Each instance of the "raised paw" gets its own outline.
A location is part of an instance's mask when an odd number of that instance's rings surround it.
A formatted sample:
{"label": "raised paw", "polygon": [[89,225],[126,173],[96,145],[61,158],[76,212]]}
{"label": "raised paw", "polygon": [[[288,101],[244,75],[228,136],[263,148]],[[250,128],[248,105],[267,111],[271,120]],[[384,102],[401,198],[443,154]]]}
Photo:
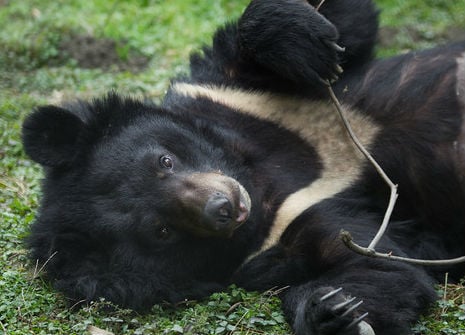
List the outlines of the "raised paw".
{"label": "raised paw", "polygon": [[268,69],[282,77],[296,83],[317,86],[337,79],[342,70],[339,64],[340,55],[345,49],[337,44],[339,34],[335,26],[322,15],[312,6],[305,1],[299,0],[254,0],[245,11],[239,23],[240,46],[245,56],[251,58],[261,66]]}
{"label": "raised paw", "polygon": [[304,315],[301,316],[301,320],[305,322],[305,327],[308,333],[315,335],[375,335],[371,326],[364,320],[369,314],[363,311],[363,300],[345,295],[342,288],[323,287],[316,290],[305,303],[305,307],[301,311]]}

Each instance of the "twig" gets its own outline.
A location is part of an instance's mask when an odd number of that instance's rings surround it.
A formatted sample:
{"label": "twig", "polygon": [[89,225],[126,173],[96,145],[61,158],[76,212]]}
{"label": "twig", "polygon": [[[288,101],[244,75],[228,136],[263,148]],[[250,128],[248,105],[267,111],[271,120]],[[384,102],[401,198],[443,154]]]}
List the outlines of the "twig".
{"label": "twig", "polygon": [[381,167],[372,156],[365,148],[353,131],[347,118],[344,113],[339,101],[333,91],[329,83],[328,84],[328,88],[332,101],[336,108],[350,137],[354,143],[366,158],[374,167],[378,173],[383,179],[390,188],[391,191],[389,203],[383,219],[383,221],[377,233],[368,247],[368,249],[375,251],[374,250],[377,244],[381,238],[384,234],[387,227],[395,205],[398,196],[397,191],[397,185],[393,183]]}
{"label": "twig", "polygon": [[249,313],[248,309],[239,319],[234,326],[233,330],[232,330],[227,334],[232,335],[235,331],[236,329],[242,321],[247,315]]}
{"label": "twig", "polygon": [[38,261],[37,260],[36,265],[33,276],[33,279],[36,279],[39,275],[44,269],[49,262],[58,252],[58,251],[53,252],[50,256],[44,263],[41,267],[41,268],[37,270],[38,265]]}
{"label": "twig", "polygon": [[465,256],[450,259],[434,260],[415,259],[406,257],[395,256],[390,253],[380,253],[375,251],[375,247],[384,234],[389,223],[389,221],[397,199],[397,185],[394,184],[371,155],[364,147],[352,130],[349,122],[344,113],[339,101],[333,91],[328,81],[327,84],[328,90],[333,103],[337,110],[352,140],[365,157],[366,157],[383,179],[389,186],[391,190],[389,204],[382,223],[377,233],[367,248],[360,246],[354,242],[349,232],[341,230],[340,237],[346,246],[353,251],[362,255],[393,260],[401,261],[414,264],[431,266],[432,265],[450,265],[465,262]]}
{"label": "twig", "polygon": [[88,299],[82,299],[76,302],[71,306],[68,309],[71,311],[75,309],[73,308],[75,308],[88,301],[86,300]]}
{"label": "twig", "polygon": [[[447,297],[448,281],[448,274],[446,271],[445,278],[444,286],[443,301],[445,302],[447,301]],[[446,312],[447,308],[447,304],[445,303],[444,302],[442,309],[442,314],[444,314]]]}
{"label": "twig", "polygon": [[277,296],[284,291],[290,288],[292,286],[286,285],[288,286],[279,287],[277,286],[273,287],[268,290],[264,292],[264,295],[266,295],[270,297]]}
{"label": "twig", "polygon": [[241,305],[243,303],[240,301],[234,304],[226,311],[225,315],[227,316]]}
{"label": "twig", "polygon": [[354,242],[350,233],[344,230],[341,230],[340,237],[346,246],[353,251],[359,254],[371,257],[381,258],[399,261],[414,264],[426,266],[437,266],[452,265],[460,263],[465,262],[465,256],[449,259],[433,260],[417,259],[411,258],[392,255],[392,253],[380,253],[370,249],[362,247]]}

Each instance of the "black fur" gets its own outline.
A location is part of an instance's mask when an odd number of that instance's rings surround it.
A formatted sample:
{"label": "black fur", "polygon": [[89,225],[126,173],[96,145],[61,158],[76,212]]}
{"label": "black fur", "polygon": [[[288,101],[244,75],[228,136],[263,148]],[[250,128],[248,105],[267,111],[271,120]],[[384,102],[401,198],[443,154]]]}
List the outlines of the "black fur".
{"label": "black fur", "polygon": [[[383,60],[371,60],[377,28],[377,10],[369,0],[327,0],[319,13],[304,0],[254,0],[238,21],[216,31],[212,46],[191,57],[191,76],[175,80],[160,107],[112,94],[89,103],[80,102],[61,107],[39,107],[24,121],[23,142],[27,154],[45,167],[42,204],[28,241],[32,258],[46,264],[47,275],[56,287],[74,300],[105,298],[123,306],[143,310],[159,302],[203,297],[232,283],[257,290],[289,286],[281,295],[284,311],[296,334],[326,335],[359,334],[357,326],[345,329],[354,319],[368,311],[365,321],[380,335],[410,334],[410,327],[436,297],[433,285],[446,270],[457,278],[464,275],[464,266],[429,268],[360,256],[348,250],[337,237],[342,228],[351,232],[357,242],[367,246],[377,230],[385,210],[389,190],[369,165],[361,165],[360,177],[333,196],[317,202],[298,215],[272,247],[257,253],[271,230],[277,212],[288,196],[323,177],[328,168],[315,146],[281,124],[242,113],[236,106],[217,102],[214,97],[198,96],[180,91],[177,84],[216,85],[258,96],[266,92],[310,105],[328,96],[323,81],[341,76],[334,88],[345,104],[370,118],[378,131],[369,148],[399,187],[400,196],[389,229],[377,248],[383,252],[419,258],[450,258],[465,254],[465,214],[463,113],[465,85],[456,60],[465,55],[465,42]],[[333,307],[353,296],[364,302],[347,315]],[[342,75],[337,72],[339,62],[346,69]],[[330,298],[321,299],[341,286]],[[262,105],[264,113],[273,106]],[[342,53],[334,43],[346,48]]]}

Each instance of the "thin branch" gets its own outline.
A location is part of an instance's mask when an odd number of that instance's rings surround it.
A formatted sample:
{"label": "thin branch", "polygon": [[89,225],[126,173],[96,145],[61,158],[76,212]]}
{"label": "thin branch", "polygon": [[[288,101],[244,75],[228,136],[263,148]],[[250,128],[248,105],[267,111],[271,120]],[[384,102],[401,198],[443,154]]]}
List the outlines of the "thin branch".
{"label": "thin branch", "polygon": [[[361,246],[355,243],[349,233],[343,230],[340,232],[340,237],[346,246],[350,249],[360,254],[372,257],[376,257],[383,258],[417,264],[426,265],[444,265],[455,264],[465,262],[465,256],[452,259],[442,260],[426,260],[401,257],[390,254],[379,253],[374,250],[376,246],[386,231],[391,216],[398,196],[397,191],[397,185],[393,183],[381,167],[365,148],[353,131],[340,103],[333,90],[329,81],[325,81],[332,101],[341,118],[344,125],[349,135],[354,143],[360,151],[372,165],[390,188],[390,196],[389,203],[384,216],[382,224],[367,248]],[[318,12],[326,0],[321,0],[319,4],[314,8]]]}
{"label": "thin branch", "polygon": [[[443,297],[443,301],[447,301],[447,297],[448,283],[448,274],[446,271],[445,277],[444,288]],[[446,314],[445,313],[447,309],[447,304],[443,304],[442,310],[442,314]]]}
{"label": "thin branch", "polygon": [[353,251],[359,254],[366,256],[386,259],[400,261],[408,263],[426,266],[437,266],[452,265],[460,263],[465,262],[465,256],[449,259],[433,260],[417,259],[392,255],[391,253],[380,253],[375,251],[371,249],[365,248],[360,246],[354,242],[350,233],[344,230],[341,230],[340,237],[346,246]]}
{"label": "thin branch", "polygon": [[372,156],[365,148],[353,131],[340,103],[331,87],[328,82],[328,90],[333,103],[336,108],[350,137],[354,143],[361,152],[366,158],[374,167],[378,173],[389,187],[391,191],[389,203],[383,219],[383,221],[377,233],[368,247],[368,249],[374,250],[377,244],[381,238],[384,234],[386,230],[396,202],[398,196],[397,191],[397,185],[393,183],[381,167]]}
{"label": "thin branch", "polygon": [[390,253],[380,253],[375,251],[375,247],[386,231],[391,216],[398,196],[397,191],[397,186],[389,178],[384,171],[359,140],[353,131],[340,103],[331,87],[329,82],[327,82],[328,90],[332,101],[338,112],[349,135],[356,146],[373,166],[386,183],[390,186],[391,191],[389,203],[382,223],[377,233],[367,248],[360,246],[354,242],[349,232],[342,230],[340,233],[340,237],[346,246],[350,249],[362,255],[400,261],[422,265],[450,265],[465,262],[465,256],[451,259],[435,260],[414,259],[405,257],[395,256]]}
{"label": "thin branch", "polygon": [[73,311],[75,308],[88,301],[87,299],[82,299],[76,302],[71,306],[68,309],[71,311]]}
{"label": "thin branch", "polygon": [[41,267],[41,268],[37,270],[38,264],[38,260],[37,260],[33,275],[33,279],[36,279],[44,269],[49,262],[58,252],[59,251],[56,251],[49,256],[49,257],[44,263]]}
{"label": "thin branch", "polygon": [[238,328],[239,325],[245,317],[249,314],[249,310],[247,310],[239,319],[234,326],[233,330],[232,330],[227,334],[231,335],[235,332],[236,328]]}

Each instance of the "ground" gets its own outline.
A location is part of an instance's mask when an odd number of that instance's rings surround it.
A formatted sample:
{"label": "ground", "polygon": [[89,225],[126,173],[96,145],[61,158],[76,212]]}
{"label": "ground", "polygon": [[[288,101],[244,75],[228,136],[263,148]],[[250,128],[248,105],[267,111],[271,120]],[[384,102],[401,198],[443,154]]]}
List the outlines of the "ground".
{"label": "ground", "polygon": [[[97,96],[113,88],[134,95],[157,99],[163,95],[170,77],[185,70],[189,52],[207,42],[215,27],[230,18],[238,16],[249,0],[230,1],[220,0],[199,2],[192,0],[165,1],[153,0],[135,0],[115,2],[100,0],[89,2],[74,0],[63,2],[47,0],[28,0],[24,1],[0,0],[0,20],[3,24],[0,36],[0,269],[0,333],[11,334],[82,334],[89,324],[121,334],[288,334],[289,330],[281,315],[278,301],[272,292],[263,295],[248,293],[233,287],[226,293],[219,293],[200,303],[186,301],[177,311],[168,306],[156,306],[150,315],[141,316],[125,310],[106,311],[101,308],[106,302],[97,302],[83,309],[69,308],[64,298],[56,294],[38,276],[43,270],[28,261],[22,241],[27,234],[27,226],[33,220],[39,197],[40,169],[26,158],[22,151],[19,134],[21,121],[34,105],[57,102],[64,98]],[[452,39],[465,39],[465,2],[444,0],[378,0],[378,4],[383,8],[379,55],[384,56],[426,47]],[[419,334],[465,334],[465,294],[463,286],[449,284],[439,288],[438,294],[442,297],[429,317],[414,327]],[[87,56],[89,49],[97,56],[89,64]]]}

